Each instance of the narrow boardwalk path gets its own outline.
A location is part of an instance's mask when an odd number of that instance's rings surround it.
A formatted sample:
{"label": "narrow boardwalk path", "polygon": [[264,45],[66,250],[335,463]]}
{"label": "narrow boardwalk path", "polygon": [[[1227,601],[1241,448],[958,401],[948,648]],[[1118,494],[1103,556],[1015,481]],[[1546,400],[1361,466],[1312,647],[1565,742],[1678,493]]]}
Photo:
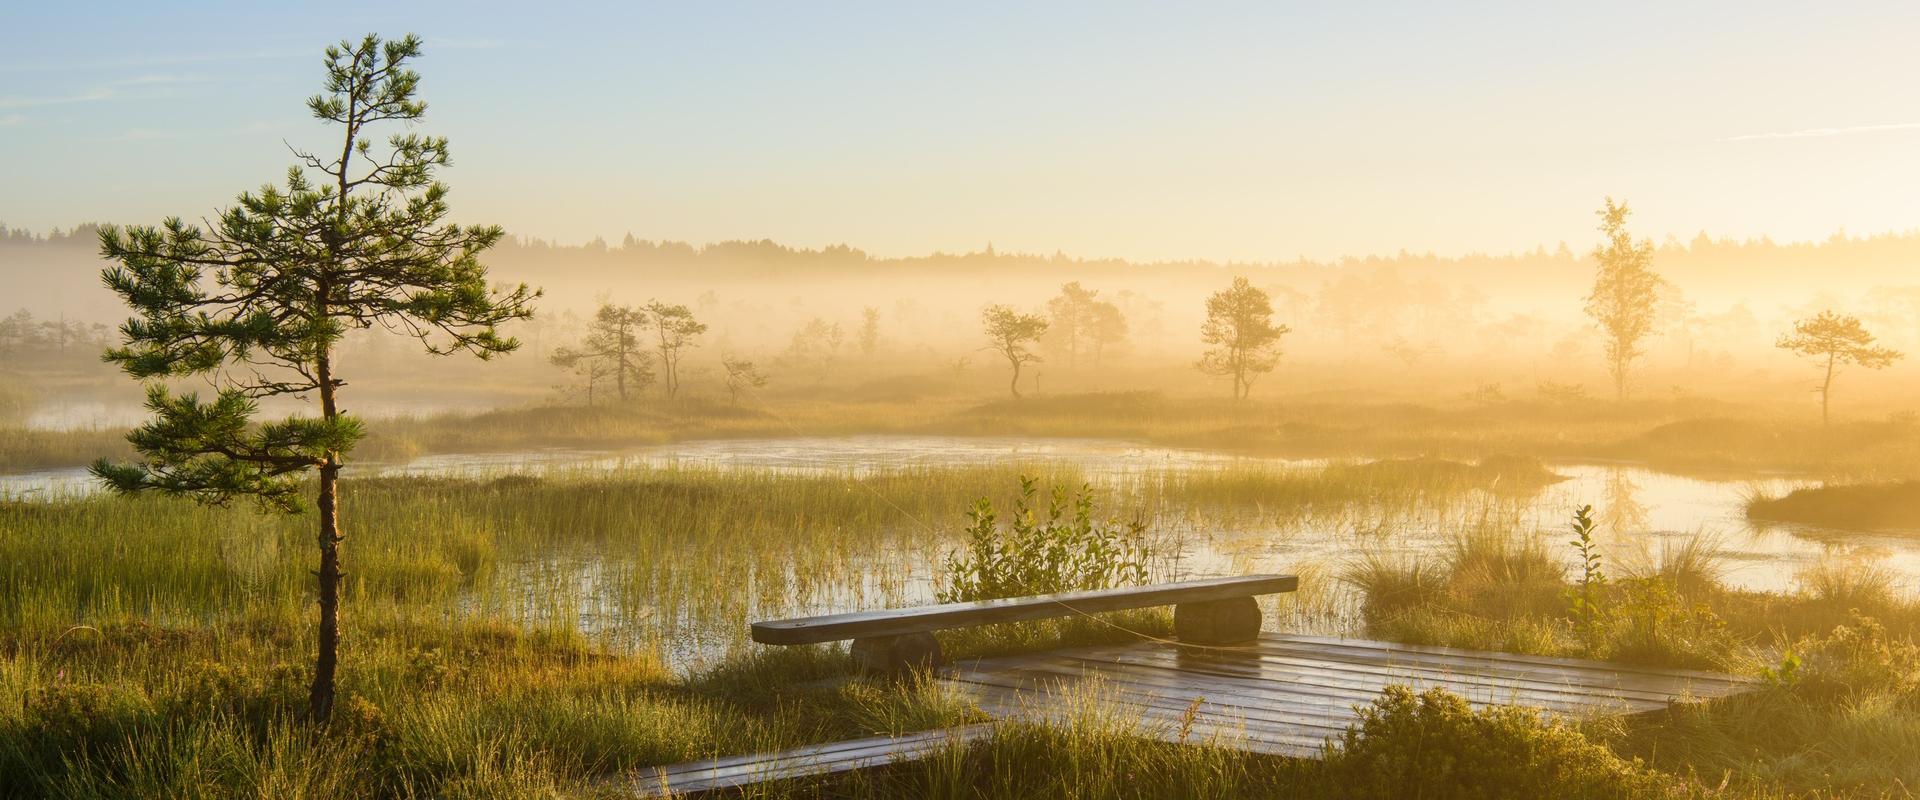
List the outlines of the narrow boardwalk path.
{"label": "narrow boardwalk path", "polygon": [[[1248,751],[1312,758],[1358,718],[1357,708],[1371,703],[1388,685],[1449,689],[1477,706],[1521,705],[1568,717],[1652,712],[1674,704],[1719,698],[1753,689],[1752,680],[1716,673],[1338,638],[1268,633],[1251,645],[1227,648],[1188,648],[1157,642],[1074,648],[959,662],[942,671],[942,681],[998,720],[1065,722],[1091,703],[1136,721],[1142,734],[1172,741],[1210,741]],[[953,744],[991,735],[991,723],[946,730],[856,740],[651,769],[630,779],[641,795],[697,791],[807,775],[833,773],[925,757]]]}

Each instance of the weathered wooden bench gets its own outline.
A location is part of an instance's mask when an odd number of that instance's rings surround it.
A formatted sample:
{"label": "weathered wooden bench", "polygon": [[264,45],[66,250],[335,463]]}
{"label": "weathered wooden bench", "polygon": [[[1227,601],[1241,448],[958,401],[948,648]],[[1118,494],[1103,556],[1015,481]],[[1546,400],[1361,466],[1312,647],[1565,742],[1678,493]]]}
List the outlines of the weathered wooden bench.
{"label": "weathered wooden bench", "polygon": [[864,672],[890,674],[936,666],[944,661],[933,631],[1169,605],[1175,606],[1175,631],[1182,644],[1229,645],[1253,641],[1260,634],[1261,618],[1256,596],[1296,591],[1298,576],[1266,574],[1185,581],[1175,583],[858,612],[752,623],[752,640],[770,645],[799,645],[853,639],[852,652]]}

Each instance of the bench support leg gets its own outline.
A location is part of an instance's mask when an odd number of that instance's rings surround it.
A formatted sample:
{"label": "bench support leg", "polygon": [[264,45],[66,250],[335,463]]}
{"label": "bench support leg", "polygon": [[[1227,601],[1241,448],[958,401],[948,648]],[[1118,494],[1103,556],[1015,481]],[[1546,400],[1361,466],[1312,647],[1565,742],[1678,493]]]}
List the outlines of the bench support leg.
{"label": "bench support leg", "polygon": [[855,639],[851,646],[851,652],[863,675],[894,677],[918,670],[928,670],[945,663],[939,643],[931,633],[919,632],[896,636]]}
{"label": "bench support leg", "polygon": [[1262,616],[1258,603],[1252,596],[1222,600],[1179,604],[1175,607],[1175,632],[1182,642],[1211,645],[1243,644],[1255,640],[1260,632]]}

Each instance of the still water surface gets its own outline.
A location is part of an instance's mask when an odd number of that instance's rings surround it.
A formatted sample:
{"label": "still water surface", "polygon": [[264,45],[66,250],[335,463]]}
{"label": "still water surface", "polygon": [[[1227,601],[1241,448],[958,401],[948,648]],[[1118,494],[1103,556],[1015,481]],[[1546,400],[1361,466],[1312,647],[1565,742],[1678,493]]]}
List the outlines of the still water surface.
{"label": "still water surface", "polygon": [[[1687,540],[1705,536],[1721,556],[1727,584],[1760,589],[1789,589],[1799,568],[1822,558],[1845,558],[1878,564],[1910,579],[1920,577],[1920,536],[1749,523],[1743,513],[1745,498],[1756,492],[1781,493],[1809,482],[1775,476],[1712,479],[1680,476],[1623,465],[1555,464],[1549,467],[1566,479],[1523,498],[1484,496],[1445,506],[1395,513],[1390,526],[1348,516],[1289,526],[1289,530],[1166,520],[1159,521],[1171,572],[1196,575],[1252,570],[1286,570],[1301,562],[1328,563],[1361,551],[1426,555],[1441,549],[1477,517],[1494,516],[1547,535],[1557,551],[1568,515],[1579,505],[1592,504],[1603,525],[1603,542],[1617,560],[1649,559]],[[870,435],[821,438],[782,438],[691,441],[619,451],[551,450],[427,456],[399,464],[362,464],[361,474],[487,476],[674,468],[769,470],[804,474],[861,475],[910,468],[1028,464],[1070,467],[1097,479],[1122,482],[1170,472],[1240,467],[1310,471],[1326,466],[1327,461],[1259,458],[1106,439],[1077,439]],[[0,498],[79,497],[99,490],[82,469],[0,476]],[[1391,529],[1391,540],[1369,533],[1369,528]]]}

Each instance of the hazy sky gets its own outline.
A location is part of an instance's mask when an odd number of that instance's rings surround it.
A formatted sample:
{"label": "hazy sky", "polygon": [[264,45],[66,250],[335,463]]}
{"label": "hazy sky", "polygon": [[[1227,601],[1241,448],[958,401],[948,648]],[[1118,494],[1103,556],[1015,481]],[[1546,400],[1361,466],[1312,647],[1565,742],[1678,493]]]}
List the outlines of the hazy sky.
{"label": "hazy sky", "polygon": [[426,131],[452,138],[456,166],[446,174],[459,218],[564,242],[625,235],[695,241],[764,237],[806,246],[845,242],[887,255],[997,248],[1140,258],[1283,259],[1406,250],[1505,252],[1565,240],[1581,251],[1593,243],[1591,210],[1609,193],[1632,200],[1643,233],[1802,239],[1920,227],[1920,3],[897,3],[134,3],[8,2],[0,10],[0,223],[43,230],[89,220],[152,221],[169,214],[198,217],[286,169],[283,141],[315,147],[329,136],[301,105],[320,86],[319,52],[328,42],[369,32],[422,34]]}

